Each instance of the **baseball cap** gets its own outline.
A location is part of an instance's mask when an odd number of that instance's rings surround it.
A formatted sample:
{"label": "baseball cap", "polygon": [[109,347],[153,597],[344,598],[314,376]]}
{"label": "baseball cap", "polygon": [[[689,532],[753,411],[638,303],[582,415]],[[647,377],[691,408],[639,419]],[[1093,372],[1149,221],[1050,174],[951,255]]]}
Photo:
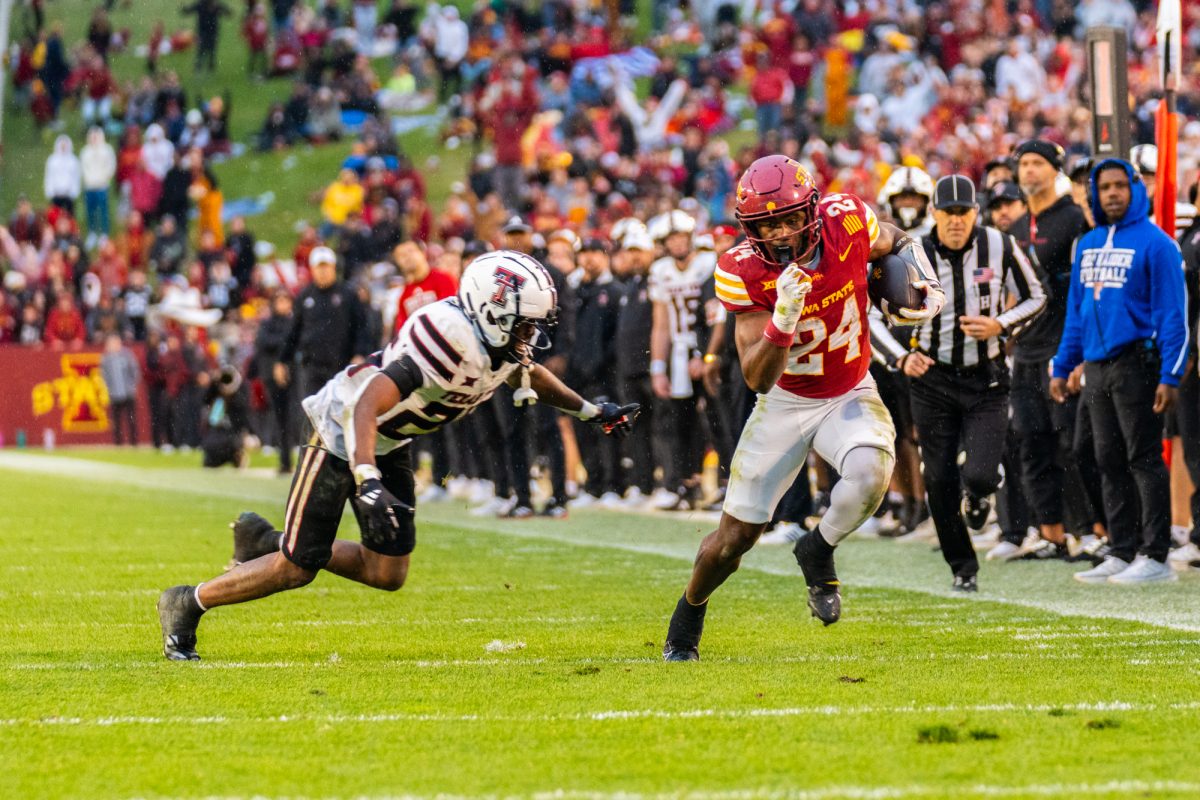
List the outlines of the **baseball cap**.
{"label": "baseball cap", "polygon": [[580,252],[580,240],[577,234],[570,229],[564,228],[555,231],[546,238],[547,246],[550,242],[557,241],[562,241],[566,243],[576,252]]}
{"label": "baseball cap", "polygon": [[990,206],[998,202],[1005,202],[1023,199],[1023,195],[1018,185],[1015,183],[1007,181],[1001,181],[993,186],[990,191],[986,205]]}
{"label": "baseball cap", "polygon": [[308,261],[310,267],[320,264],[330,264],[336,266],[337,262],[336,256],[331,248],[324,246],[320,246],[315,248],[310,252]]}
{"label": "baseball cap", "polygon": [[594,237],[588,237],[582,241],[580,248],[580,252],[598,251],[608,253],[610,249],[609,243],[603,238],[592,236]]}
{"label": "baseball cap", "polygon": [[1065,151],[1059,144],[1043,139],[1033,139],[1022,143],[1016,149],[1014,155],[1019,160],[1023,155],[1032,153],[1041,157],[1051,164],[1057,171],[1062,169],[1065,156]]}
{"label": "baseball cap", "polygon": [[492,251],[492,247],[488,242],[480,240],[470,240],[464,247],[462,253],[463,258],[473,258]]}
{"label": "baseball cap", "polygon": [[1001,168],[1006,168],[1013,172],[1013,166],[1012,159],[1006,155],[1002,157],[996,157],[988,161],[984,167],[983,174],[986,175],[994,169]]}
{"label": "baseball cap", "polygon": [[956,174],[943,177],[936,182],[933,203],[934,209],[943,210],[950,208],[968,208],[973,207],[977,205],[975,187],[972,181],[965,175]]}
{"label": "baseball cap", "polygon": [[727,236],[736,238],[740,232],[735,225],[727,223],[723,223],[717,225],[712,228],[711,233],[714,237],[723,236]]}
{"label": "baseball cap", "polygon": [[532,232],[532,227],[528,224],[518,215],[512,215],[502,228],[502,233],[506,234],[513,233],[528,233]]}
{"label": "baseball cap", "polygon": [[1078,182],[1082,182],[1086,181],[1089,175],[1092,161],[1090,156],[1077,156],[1071,162],[1068,169],[1068,174],[1072,181]]}

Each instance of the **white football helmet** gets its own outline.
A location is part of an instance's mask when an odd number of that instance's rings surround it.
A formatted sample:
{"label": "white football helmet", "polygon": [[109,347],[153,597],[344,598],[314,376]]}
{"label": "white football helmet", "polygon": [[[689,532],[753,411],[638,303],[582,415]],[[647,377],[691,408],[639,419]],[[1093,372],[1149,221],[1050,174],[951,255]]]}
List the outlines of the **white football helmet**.
{"label": "white football helmet", "polygon": [[648,228],[651,238],[658,243],[662,243],[671,233],[686,233],[693,236],[696,229],[696,220],[686,212],[679,209],[675,209],[669,212],[656,216],[649,221]]}
{"label": "white football helmet", "polygon": [[[934,191],[934,182],[928,173],[917,167],[902,166],[895,169],[881,188],[877,198],[877,205],[881,210],[885,210],[899,226],[905,230],[913,230],[931,220],[930,212]],[[898,207],[893,204],[894,198],[905,194],[919,195],[925,199],[924,210],[908,207]]]}
{"label": "white football helmet", "polygon": [[1130,161],[1140,175],[1155,175],[1157,171],[1158,149],[1155,144],[1139,144],[1132,148],[1130,154]]}
{"label": "white football helmet", "polygon": [[620,219],[615,222],[610,230],[610,237],[613,242],[622,243],[627,236],[635,231],[646,232],[646,224],[636,217],[631,216]]}
{"label": "white football helmet", "polygon": [[467,266],[461,277],[458,293],[459,304],[474,324],[480,338],[490,349],[503,352],[507,358],[523,363],[527,362],[535,350],[544,350],[550,346],[550,332],[557,320],[557,292],[550,274],[544,266],[531,256],[513,250],[501,250],[480,255]]}

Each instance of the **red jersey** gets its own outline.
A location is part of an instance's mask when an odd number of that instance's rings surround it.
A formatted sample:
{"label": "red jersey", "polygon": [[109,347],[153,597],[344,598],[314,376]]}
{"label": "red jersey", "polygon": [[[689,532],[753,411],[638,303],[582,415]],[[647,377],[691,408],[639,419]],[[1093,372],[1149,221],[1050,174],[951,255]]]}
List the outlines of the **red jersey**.
{"label": "red jersey", "polygon": [[[788,363],[777,386],[796,395],[812,398],[832,398],[846,393],[861,381],[869,368],[871,353],[867,315],[869,299],[867,289],[869,251],[880,233],[876,214],[857,196],[833,193],[822,198],[817,209],[822,221],[819,260],[790,351]],[[760,311],[772,314],[776,301],[775,283],[780,271],[759,257],[747,241],[721,255],[715,273],[715,294],[732,313]]]}
{"label": "red jersey", "polygon": [[457,281],[454,276],[436,268],[432,268],[425,279],[417,283],[405,285],[399,298],[397,314],[394,329],[398,332],[410,316],[423,306],[454,296],[457,292]]}

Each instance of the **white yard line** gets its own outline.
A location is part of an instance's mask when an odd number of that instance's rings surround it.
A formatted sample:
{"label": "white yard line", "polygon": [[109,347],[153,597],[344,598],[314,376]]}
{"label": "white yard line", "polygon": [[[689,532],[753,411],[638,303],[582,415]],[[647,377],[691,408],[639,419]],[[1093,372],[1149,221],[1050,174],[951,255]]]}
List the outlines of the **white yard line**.
{"label": "white yard line", "polygon": [[[1194,602],[1193,587],[1181,585],[1134,588],[1075,586],[1062,571],[1048,567],[1042,571],[1047,577],[1033,588],[1021,585],[1020,572],[1010,572],[1017,577],[1010,581],[1004,571],[1042,565],[987,566],[978,599],[1040,610],[1072,617],[1119,619],[1179,630],[1200,631],[1200,604]],[[76,479],[179,492],[255,503],[273,508],[282,505],[286,490],[281,482],[227,473],[203,473],[124,466],[67,457],[50,457],[0,449],[0,470],[71,477]],[[572,534],[570,523],[510,524],[497,521],[490,524],[478,518],[460,519],[462,515],[445,506],[431,505],[421,509],[419,520],[523,540],[540,540],[580,547],[608,549],[691,562],[695,556],[696,539],[681,540],[678,529],[698,523],[683,516],[663,517],[668,541],[625,541]],[[915,548],[928,548],[926,544],[860,542],[849,542],[841,571],[844,584],[852,586],[907,590],[942,598],[953,597],[948,587],[948,573],[937,553],[914,559]],[[743,561],[743,568],[775,575],[799,576],[787,549],[760,548]],[[891,554],[906,563],[903,569],[887,558],[856,557],[856,548],[876,545],[871,553]],[[962,598],[964,615],[975,598]],[[1053,597],[1046,589],[1063,593]],[[681,570],[681,586],[687,575]]]}
{"label": "white yard line", "polygon": [[1091,703],[1061,704],[1016,704],[860,706],[823,705],[807,707],[661,710],[651,709],[611,710],[548,715],[492,714],[392,713],[321,715],[299,714],[249,717],[217,716],[136,716],[13,718],[0,718],[0,727],[86,727],[188,725],[248,725],[303,724],[338,725],[412,723],[462,723],[469,722],[506,724],[603,723],[650,719],[661,720],[734,720],[801,717],[844,717],[848,716],[1019,713],[1043,714],[1053,711],[1117,714],[1122,713],[1154,713],[1192,711],[1200,709],[1200,702],[1158,704],[1104,701]]}

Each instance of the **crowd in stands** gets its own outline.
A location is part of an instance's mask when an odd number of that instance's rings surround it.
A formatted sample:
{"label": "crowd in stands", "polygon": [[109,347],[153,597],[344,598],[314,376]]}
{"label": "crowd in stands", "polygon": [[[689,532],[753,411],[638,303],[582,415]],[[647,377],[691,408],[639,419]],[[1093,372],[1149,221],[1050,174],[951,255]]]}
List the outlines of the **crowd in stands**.
{"label": "crowd in stands", "polygon": [[[650,34],[641,36],[634,2],[477,2],[469,13],[436,4],[277,0],[231,8],[218,0],[198,0],[181,9],[196,20],[195,34],[168,36],[160,24],[145,45],[146,73],[136,80],[117,80],[110,65],[118,53],[136,46],[98,8],[81,43],[64,43],[61,24],[42,24],[17,47],[11,74],[17,100],[39,124],[59,130],[45,164],[43,197],[21,197],[0,231],[0,343],[59,349],[137,344],[139,379],[149,385],[156,447],[200,446],[216,396],[245,396],[247,411],[235,423],[269,444],[293,443],[298,414],[272,415],[272,407],[299,402],[273,368],[286,350],[292,303],[313,281],[310,256],[326,245],[337,255],[338,281],[354,290],[376,348],[416,304],[450,292],[464,261],[497,246],[532,251],[562,274],[579,314],[597,313],[593,281],[616,282],[616,306],[646,301],[645,273],[669,236],[629,226],[680,209],[695,222],[697,248],[726,250],[738,232],[730,225],[737,177],[758,156],[781,152],[808,166],[824,192],[851,192],[871,202],[896,166],[920,166],[932,176],[963,173],[983,184],[985,168],[1034,137],[1059,143],[1070,160],[1091,155],[1083,34],[1103,23],[1126,29],[1136,141],[1152,142],[1156,101],[1153,8],[1147,0],[890,0],[653,4]],[[349,142],[349,153],[294,241],[272,244],[255,238],[252,218],[225,219],[223,193],[210,165],[247,147],[273,151],[300,143]],[[195,70],[213,70],[220,37],[235,29],[245,42],[248,74],[292,83],[288,98],[269,107],[258,129],[230,131],[231,95],[200,97],[157,61],[169,49],[195,48]],[[1187,3],[1179,178],[1184,193],[1200,175],[1200,8]],[[414,163],[392,130],[392,114],[433,111],[444,147],[470,153],[467,174],[441,174]],[[512,511],[524,476],[496,476],[483,458],[445,447],[434,454],[437,470],[489,483],[500,500],[491,510]],[[659,489],[698,506],[691,473],[670,485],[637,479],[641,496]],[[593,382],[616,393],[622,364],[609,363]],[[623,493],[633,482],[628,475],[591,486],[600,495]],[[704,422],[708,447],[728,451],[719,421]],[[586,330],[618,338],[616,316]],[[611,353],[613,360],[641,358],[638,345]],[[419,291],[432,273],[438,288]]]}

